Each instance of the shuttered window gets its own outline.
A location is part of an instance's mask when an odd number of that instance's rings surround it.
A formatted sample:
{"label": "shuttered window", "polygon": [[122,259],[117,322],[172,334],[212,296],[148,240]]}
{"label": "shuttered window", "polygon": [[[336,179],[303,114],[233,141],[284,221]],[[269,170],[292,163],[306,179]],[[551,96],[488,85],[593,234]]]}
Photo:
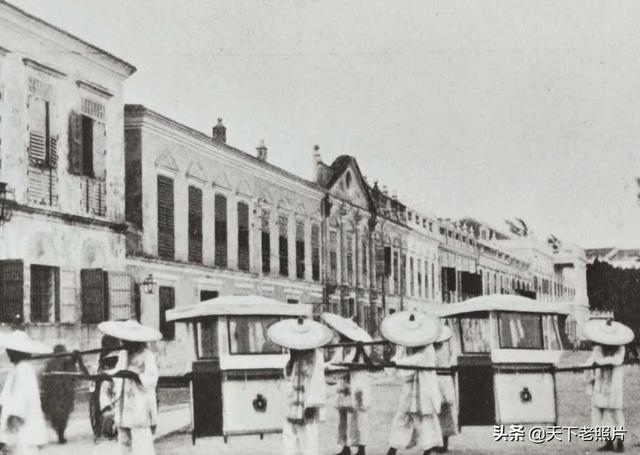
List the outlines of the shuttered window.
{"label": "shuttered window", "polygon": [[332,230],[329,234],[329,280],[331,284],[337,284],[337,232]]}
{"label": "shuttered window", "polygon": [[159,303],[160,313],[159,318],[160,324],[159,328],[164,340],[173,340],[175,337],[175,323],[166,321],[166,311],[175,308],[175,291],[173,287],[163,286],[159,286]]}
{"label": "shuttered window", "polygon": [[107,272],[101,269],[82,269],[81,274],[81,303],[82,311],[81,322],[93,324],[108,320],[126,320],[138,316],[135,306],[135,292],[133,279],[127,274],[123,272]]}
{"label": "shuttered window", "polygon": [[82,178],[80,182],[81,206],[85,212],[93,215],[102,217],[106,216],[106,184],[104,180],[89,178]]}
{"label": "shuttered window", "polygon": [[393,255],[393,292],[396,294],[400,293],[399,292],[399,263],[398,252],[394,250]]}
{"label": "shuttered window", "polygon": [[385,276],[386,269],[385,267],[386,263],[385,258],[385,249],[381,243],[376,245],[375,254],[375,264],[376,268],[375,273],[376,286],[378,290],[382,290],[383,286],[383,280]]}
{"label": "shuttered window", "polygon": [[240,202],[237,204],[238,222],[238,266],[239,270],[246,271],[250,271],[250,248],[249,225],[249,206],[244,202]]}
{"label": "shuttered window", "polygon": [[24,263],[20,260],[2,260],[0,263],[0,322],[9,323],[18,323],[23,321],[24,289]]}
{"label": "shuttered window", "polygon": [[84,98],[81,105],[81,112],[71,111],[69,119],[69,173],[104,180],[106,176],[106,138],[105,107],[100,103]]}
{"label": "shuttered window", "polygon": [[215,265],[219,267],[227,267],[227,199],[224,195],[216,194],[215,199]]}
{"label": "shuttered window", "polygon": [[157,183],[158,241],[158,257],[169,259],[174,259],[175,251],[174,220],[174,182],[171,178],[164,176],[158,176]]}
{"label": "shuttered window", "polygon": [[32,94],[28,99],[27,105],[28,127],[28,149],[29,165],[27,170],[28,184],[28,202],[35,204],[52,206],[57,204],[57,173],[55,169],[58,161],[57,136],[52,134],[51,127],[51,116],[53,105],[49,100]]}
{"label": "shuttered window", "polygon": [[417,259],[417,281],[418,297],[422,297],[423,292],[422,283],[422,261],[421,259]]}
{"label": "shuttered window", "polygon": [[402,260],[401,265],[401,275],[402,291],[402,295],[407,295],[407,285],[406,281],[407,271],[407,260],[406,255],[403,254],[401,260]]}
{"label": "shuttered window", "polygon": [[202,189],[193,186],[189,186],[188,191],[188,258],[189,262],[202,263]]}
{"label": "shuttered window", "polygon": [[288,262],[288,217],[285,215],[280,215],[279,218],[279,274],[286,277],[289,273]]}
{"label": "shuttered window", "polygon": [[269,274],[271,271],[271,256],[270,233],[270,211],[263,209],[261,217],[261,250],[262,270],[263,274]]}
{"label": "shuttered window", "polygon": [[299,279],[304,279],[305,273],[305,253],[304,230],[304,222],[296,222],[296,277]]}
{"label": "shuttered window", "polygon": [[413,296],[415,295],[415,288],[414,267],[414,258],[410,256],[409,263],[409,270],[410,278],[409,276],[410,284],[410,295]]}
{"label": "shuttered window", "polygon": [[31,265],[30,270],[30,320],[33,322],[59,322],[60,318],[59,289],[59,269],[56,267],[52,267],[41,265]]}
{"label": "shuttered window", "polygon": [[366,238],[363,238],[361,244],[361,265],[362,279],[361,283],[364,288],[367,285],[368,269],[368,246]]}
{"label": "shuttered window", "polygon": [[85,269],[81,271],[81,298],[82,314],[81,319],[83,323],[98,323],[104,321],[107,315],[106,306],[107,297],[106,292],[107,288],[106,284],[107,276],[105,272],[101,269]]}
{"label": "shuttered window", "polygon": [[320,230],[318,225],[312,225],[311,232],[311,237],[312,271],[312,281],[320,281]]}
{"label": "shuttered window", "polygon": [[126,273],[109,272],[107,276],[108,297],[107,314],[108,319],[113,320],[125,320],[136,316],[134,301],[134,285],[132,277]]}
{"label": "shuttered window", "polygon": [[353,285],[354,273],[353,249],[354,245],[353,238],[353,234],[349,233],[346,236],[346,257],[347,277],[347,281],[349,285]]}

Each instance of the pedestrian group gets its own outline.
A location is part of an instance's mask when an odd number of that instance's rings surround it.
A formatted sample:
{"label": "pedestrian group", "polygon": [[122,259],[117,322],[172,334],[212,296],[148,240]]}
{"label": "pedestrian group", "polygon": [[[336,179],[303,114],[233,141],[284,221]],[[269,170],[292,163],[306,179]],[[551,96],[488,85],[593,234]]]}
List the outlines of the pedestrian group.
{"label": "pedestrian group", "polygon": [[[338,419],[337,435],[338,455],[366,455],[366,446],[370,439],[368,414],[371,406],[371,385],[368,371],[371,337],[352,320],[327,312],[321,316],[323,323],[304,318],[280,320],[267,329],[270,341],[288,350],[290,355],[284,373],[286,384],[286,414],[282,435],[284,455],[320,455],[319,427],[327,407],[327,385],[333,385]],[[458,432],[456,393],[453,377],[445,371],[437,372],[436,367],[446,370],[454,363],[449,341],[452,335],[450,328],[439,320],[423,313],[404,311],[389,316],[381,322],[380,333],[397,348],[388,372],[398,378],[401,386],[396,411],[390,426],[387,455],[396,455],[399,450],[418,448],[426,455],[447,451],[450,437]],[[0,347],[4,347],[12,365],[0,394],[0,439],[5,453],[31,455],[48,442],[47,420],[56,432],[59,442],[66,443],[65,431],[74,403],[74,372],[90,373],[61,344],[52,349],[20,330],[0,335]],[[151,455],[155,453],[153,438],[158,418],[156,391],[159,376],[155,357],[147,343],[162,339],[160,332],[133,320],[102,322],[97,328],[104,334],[99,375],[92,378],[100,382],[98,411],[111,423],[123,455]],[[584,334],[593,344],[592,354],[587,363],[587,392],[591,397],[592,427],[624,428],[625,423],[623,409],[624,346],[632,341],[634,336],[631,328],[611,320],[592,320],[586,324]],[[52,355],[45,368],[40,395],[36,371],[31,360],[34,355]],[[625,451],[622,437],[611,437],[599,451]],[[326,361],[323,348],[334,348],[333,354]],[[58,377],[52,372],[69,372],[70,377]]]}

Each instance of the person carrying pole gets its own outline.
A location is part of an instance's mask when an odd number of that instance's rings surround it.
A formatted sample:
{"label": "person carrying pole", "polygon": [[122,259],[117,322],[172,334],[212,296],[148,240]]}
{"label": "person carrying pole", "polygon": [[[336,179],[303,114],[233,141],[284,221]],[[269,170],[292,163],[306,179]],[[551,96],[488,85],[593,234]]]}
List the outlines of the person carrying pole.
{"label": "person carrying pole", "polygon": [[129,372],[124,378],[114,378],[115,390],[114,399],[118,432],[118,440],[122,454],[145,455],[154,455],[153,432],[157,423],[157,413],[156,388],[158,380],[158,370],[155,356],[147,346],[148,342],[161,340],[162,335],[158,330],[145,326],[134,320],[126,321],[107,321],[99,324],[98,329],[104,334],[121,340],[123,350],[119,351],[117,365],[111,372]]}
{"label": "person carrying pole", "polygon": [[[369,374],[365,369],[357,370],[351,370],[335,365],[342,362],[355,363],[365,360],[366,354],[361,346],[337,347],[334,355],[327,365],[327,369],[331,372],[336,384],[336,407],[339,415],[338,428],[338,445],[342,448],[338,455],[351,455],[351,446],[357,447],[357,455],[365,455],[365,448],[369,425],[367,412],[371,401],[371,388]],[[332,313],[322,313],[322,320],[330,327],[336,331],[342,343],[359,342],[365,343],[373,341],[370,335],[352,320]]]}
{"label": "person carrying pole", "polygon": [[[406,369],[400,369],[395,373],[404,379],[396,413],[391,425],[388,455],[396,455],[398,449],[409,449],[416,446],[422,450],[424,455],[432,454],[435,449],[443,445],[442,434],[438,418],[442,403],[442,398],[435,371],[422,371]],[[435,368],[435,352],[432,343],[440,337],[441,325],[439,320],[423,313],[404,311],[389,316],[382,321],[380,329],[384,338],[403,347],[393,361],[397,365]]]}
{"label": "person carrying pole", "polygon": [[584,330],[585,337],[594,343],[591,357],[587,360],[587,365],[593,365],[601,367],[589,371],[589,391],[591,395],[591,427],[609,427],[611,435],[604,446],[600,447],[597,451],[611,451],[624,452],[623,438],[615,435],[614,429],[622,430],[625,424],[623,409],[623,396],[625,345],[631,342],[634,337],[633,331],[625,325],[611,320],[596,319],[588,321],[585,325]]}
{"label": "person carrying pole", "polygon": [[[443,438],[443,446],[436,449],[438,453],[448,452],[448,444],[450,436],[456,435],[458,431],[456,396],[454,379],[451,373],[438,373],[437,377],[440,390],[442,397],[442,405],[438,415]],[[440,337],[434,342],[434,346],[436,358],[436,367],[443,368],[450,368],[453,363],[453,355],[450,342],[452,336],[452,332],[449,326],[443,324]]]}
{"label": "person carrying pole", "polygon": [[25,331],[17,330],[11,333],[0,334],[0,346],[5,348],[10,361],[13,365],[9,371],[0,396],[0,443],[5,445],[4,450],[10,454],[27,455],[38,453],[38,446],[45,445],[48,441],[47,429],[44,415],[42,410],[37,376],[32,362],[28,361],[33,354],[50,354],[53,350],[41,342],[32,339]]}
{"label": "person carrying pole", "polygon": [[290,350],[290,357],[285,367],[286,393],[286,417],[283,427],[283,443],[284,455],[319,455],[319,423],[322,417],[321,412],[326,402],[326,387],[324,369],[324,356],[320,348],[331,341],[333,334],[329,328],[322,324],[308,319],[299,318],[281,320],[271,325],[268,330],[268,338],[276,344]]}

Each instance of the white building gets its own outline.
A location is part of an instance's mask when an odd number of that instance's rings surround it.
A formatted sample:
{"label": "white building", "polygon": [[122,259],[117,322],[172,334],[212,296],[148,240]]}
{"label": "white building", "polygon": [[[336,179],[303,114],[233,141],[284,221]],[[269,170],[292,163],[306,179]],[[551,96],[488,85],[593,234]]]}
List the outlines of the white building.
{"label": "white building", "polygon": [[97,334],[94,324],[110,317],[129,317],[131,313],[131,281],[125,274],[124,149],[122,84],[136,70],[132,65],[4,2],[0,2],[0,180],[13,190],[13,216],[0,227],[0,323],[24,322],[29,330],[50,344],[63,341],[72,347],[95,345]]}
{"label": "white building", "polygon": [[139,283],[151,274],[157,285],[153,293],[140,292],[139,305],[142,322],[161,329],[166,339],[162,344],[161,367],[166,371],[181,371],[185,368],[180,361],[192,347],[184,326],[164,322],[164,311],[175,306],[190,304],[222,295],[263,295],[291,303],[313,303],[320,312],[322,299],[321,272],[321,201],[324,194],[318,186],[268,163],[266,146],[260,144],[254,156],[226,145],[226,129],[219,123],[208,136],[141,106],[127,105],[125,123],[127,171],[126,198],[127,219],[130,224],[127,247],[127,271]]}

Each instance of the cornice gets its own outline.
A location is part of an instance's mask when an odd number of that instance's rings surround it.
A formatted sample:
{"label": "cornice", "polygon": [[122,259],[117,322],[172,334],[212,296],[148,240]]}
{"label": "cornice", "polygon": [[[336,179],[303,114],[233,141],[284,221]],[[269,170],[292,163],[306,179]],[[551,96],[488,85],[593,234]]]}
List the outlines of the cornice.
{"label": "cornice", "polygon": [[125,130],[138,128],[149,131],[176,142],[189,146],[194,150],[209,158],[213,158],[230,165],[239,170],[249,171],[272,183],[274,183],[320,202],[325,193],[323,189],[311,182],[268,163],[256,160],[240,150],[214,143],[212,139],[200,132],[183,125],[145,108],[140,107],[140,111],[126,111],[125,120]]}
{"label": "cornice", "polygon": [[3,0],[0,0],[0,19],[11,25],[22,33],[27,32],[39,38],[44,39],[59,46],[67,48],[70,52],[81,56],[98,64],[125,79],[136,71],[135,66],[92,44],[27,12]]}

